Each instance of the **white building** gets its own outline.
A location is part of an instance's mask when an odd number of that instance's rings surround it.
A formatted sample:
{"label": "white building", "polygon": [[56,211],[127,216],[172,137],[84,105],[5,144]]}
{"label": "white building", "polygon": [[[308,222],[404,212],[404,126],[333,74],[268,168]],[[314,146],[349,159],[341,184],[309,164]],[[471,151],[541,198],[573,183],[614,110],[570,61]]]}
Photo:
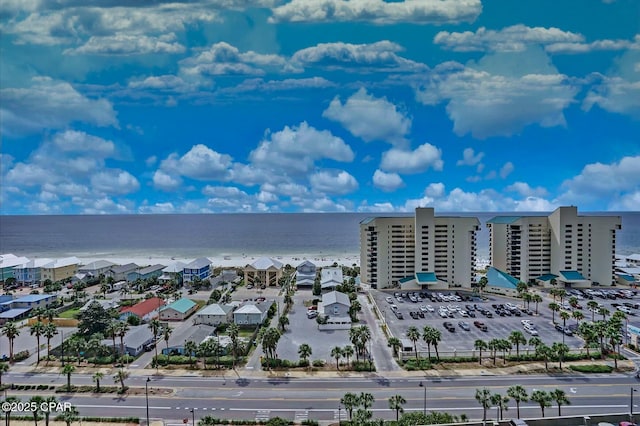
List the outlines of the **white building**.
{"label": "white building", "polygon": [[315,264],[307,260],[305,260],[296,267],[295,277],[296,279],[296,286],[300,287],[303,286],[313,286],[316,276],[317,272],[317,268]]}
{"label": "white building", "polygon": [[[414,217],[374,217],[366,219],[360,223],[361,271],[361,282],[370,285],[374,288],[388,288],[402,285],[427,288],[440,287],[470,287],[475,278],[476,242],[476,233],[479,229],[480,221],[474,217],[435,216],[433,208],[417,208]],[[438,279],[433,285],[415,278],[416,273],[434,275]]]}
{"label": "white building", "polygon": [[321,279],[320,281],[322,289],[334,289],[338,286],[343,284],[344,282],[343,272],[341,267],[323,267],[321,271]]}
{"label": "white building", "polygon": [[231,322],[233,318],[233,313],[234,307],[230,305],[220,304],[211,304],[206,306],[195,314],[194,319],[194,324],[204,324],[214,326]]}
{"label": "white building", "polygon": [[496,268],[502,270],[524,282],[533,282],[542,275],[553,274],[560,283],[578,287],[588,286],[594,283],[605,286],[609,286],[616,282],[615,263],[616,230],[621,229],[621,216],[588,215],[578,215],[576,206],[559,207],[548,216],[509,216],[495,217],[487,222],[490,232],[490,241],[491,263]]}

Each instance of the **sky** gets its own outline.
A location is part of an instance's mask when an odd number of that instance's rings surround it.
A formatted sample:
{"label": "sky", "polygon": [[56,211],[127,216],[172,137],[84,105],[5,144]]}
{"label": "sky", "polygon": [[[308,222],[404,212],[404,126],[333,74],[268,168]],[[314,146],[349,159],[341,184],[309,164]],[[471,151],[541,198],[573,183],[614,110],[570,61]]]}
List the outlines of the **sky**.
{"label": "sky", "polygon": [[637,0],[525,1],[501,0],[172,0],[3,0],[0,4],[0,215],[282,212],[407,212],[419,206],[433,206],[437,211],[550,211],[561,205],[576,205],[582,211],[640,211],[640,4]]}

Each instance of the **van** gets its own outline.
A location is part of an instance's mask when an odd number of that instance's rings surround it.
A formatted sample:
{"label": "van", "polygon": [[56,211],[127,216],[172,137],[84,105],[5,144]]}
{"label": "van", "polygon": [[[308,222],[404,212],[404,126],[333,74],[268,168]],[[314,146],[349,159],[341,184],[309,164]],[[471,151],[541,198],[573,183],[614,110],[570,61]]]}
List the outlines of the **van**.
{"label": "van", "polygon": [[39,288],[39,284],[35,283],[33,284],[31,284],[30,287],[31,289],[35,289]]}

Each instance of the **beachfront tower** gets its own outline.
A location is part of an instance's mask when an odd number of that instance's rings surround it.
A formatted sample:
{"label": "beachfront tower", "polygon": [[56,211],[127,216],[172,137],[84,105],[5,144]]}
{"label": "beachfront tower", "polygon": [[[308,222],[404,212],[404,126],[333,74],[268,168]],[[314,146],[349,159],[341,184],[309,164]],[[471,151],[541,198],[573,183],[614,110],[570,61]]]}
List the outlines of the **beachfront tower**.
{"label": "beachfront tower", "polygon": [[552,277],[560,284],[575,287],[584,287],[596,284],[609,287],[615,280],[615,263],[616,231],[621,229],[621,216],[579,215],[575,206],[559,207],[548,216],[498,216],[488,220],[487,225],[490,230],[490,250],[492,266],[507,273],[523,282],[550,282],[545,278]]}
{"label": "beachfront tower", "polygon": [[363,220],[360,224],[361,278],[362,282],[378,289],[395,287],[412,288],[438,288],[457,287],[470,288],[475,276],[476,246],[476,233],[479,229],[479,220],[473,217],[435,216],[433,208],[416,208],[414,217],[373,217]]}

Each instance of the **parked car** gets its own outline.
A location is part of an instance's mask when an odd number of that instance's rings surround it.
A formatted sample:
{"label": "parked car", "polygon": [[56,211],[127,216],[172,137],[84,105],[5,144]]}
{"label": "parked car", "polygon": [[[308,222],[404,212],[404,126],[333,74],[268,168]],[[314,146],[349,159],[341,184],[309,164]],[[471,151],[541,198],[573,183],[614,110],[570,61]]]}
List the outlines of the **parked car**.
{"label": "parked car", "polygon": [[455,328],[451,322],[444,322],[443,325],[449,332],[455,332]]}
{"label": "parked car", "polygon": [[393,303],[393,298],[392,298],[388,296],[388,297],[385,298],[386,302],[391,303],[389,304]]}
{"label": "parked car", "polygon": [[315,310],[311,310],[307,311],[307,316],[309,319],[316,318],[318,316],[318,312]]}
{"label": "parked car", "polygon": [[469,331],[470,329],[469,323],[468,323],[464,321],[460,321],[458,324],[458,326],[462,329],[466,331]]}
{"label": "parked car", "polygon": [[474,321],[474,326],[478,328],[483,331],[487,331],[488,329],[485,323],[484,323],[480,321]]}

